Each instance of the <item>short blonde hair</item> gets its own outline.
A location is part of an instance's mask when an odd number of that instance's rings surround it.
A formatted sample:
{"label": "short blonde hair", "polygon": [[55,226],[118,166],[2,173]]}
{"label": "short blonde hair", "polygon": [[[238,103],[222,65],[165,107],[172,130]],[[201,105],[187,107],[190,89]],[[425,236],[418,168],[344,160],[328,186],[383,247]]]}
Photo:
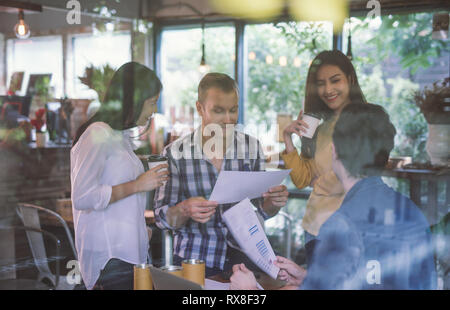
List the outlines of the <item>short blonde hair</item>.
{"label": "short blonde hair", "polygon": [[217,88],[221,90],[226,93],[235,92],[237,97],[239,98],[239,90],[236,81],[226,74],[213,72],[215,73],[209,73],[204,76],[201,80],[198,87],[198,100],[202,105],[206,98],[207,92],[211,88]]}

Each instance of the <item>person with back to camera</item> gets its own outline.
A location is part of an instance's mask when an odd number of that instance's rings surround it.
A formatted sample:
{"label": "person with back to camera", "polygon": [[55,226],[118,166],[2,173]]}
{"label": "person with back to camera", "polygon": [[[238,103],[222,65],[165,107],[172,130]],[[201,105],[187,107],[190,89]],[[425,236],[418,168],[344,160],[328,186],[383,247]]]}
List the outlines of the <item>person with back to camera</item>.
{"label": "person with back to camera", "polygon": [[283,133],[286,149],[280,154],[287,169],[292,169],[290,174],[292,182],[300,189],[311,186],[314,188],[308,200],[305,214],[302,220],[302,227],[305,233],[306,264],[308,264],[313,252],[314,246],[317,241],[316,237],[322,224],[339,208],[344,196],[344,189],[332,170],[331,163],[331,140],[333,129],[342,109],[350,103],[365,104],[366,101],[359,84],[355,70],[350,60],[340,51],[335,50],[321,52],[315,57],[310,66],[307,77],[304,107],[304,112],[322,119],[324,123],[320,124],[311,140],[302,139],[301,154],[298,154],[292,140],[292,135],[295,134],[301,137],[306,133],[309,127],[303,119],[303,111],[300,112],[299,117],[284,129]]}
{"label": "person with back to camera", "polygon": [[[381,106],[370,104],[349,104],[342,110],[341,115],[335,126],[332,138],[332,168],[344,188],[344,199],[341,207],[322,224],[318,236],[318,240],[307,272],[295,263],[285,258],[277,257],[275,264],[280,267],[279,278],[287,282],[285,289],[351,289],[355,290],[366,289],[402,290],[409,289],[436,289],[437,283],[433,248],[429,224],[419,208],[409,199],[386,185],[381,178],[381,173],[388,161],[390,152],[393,148],[396,131],[387,114]],[[231,279],[231,289],[256,289],[256,281],[253,274],[243,264],[233,266],[234,273]]]}
{"label": "person with back to camera", "polygon": [[154,72],[146,67],[134,62],[130,62],[121,66],[114,74],[111,80],[102,106],[89,120],[78,129],[71,151],[71,167],[72,201],[76,243],[82,279],[87,289],[133,289],[133,265],[147,263],[149,244],[149,234],[147,230],[144,214],[147,203],[146,192],[158,188],[169,179],[166,165],[160,165],[146,172],[142,163],[134,152],[140,129],[146,131],[149,127],[151,115],[156,111],[156,104],[162,88],[162,84]]}

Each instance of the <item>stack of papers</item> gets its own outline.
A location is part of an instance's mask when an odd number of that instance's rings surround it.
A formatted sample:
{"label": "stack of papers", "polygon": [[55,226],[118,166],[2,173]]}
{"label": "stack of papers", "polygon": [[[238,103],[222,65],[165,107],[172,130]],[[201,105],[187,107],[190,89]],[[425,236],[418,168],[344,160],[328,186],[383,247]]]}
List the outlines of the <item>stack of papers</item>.
{"label": "stack of papers", "polygon": [[228,228],[244,253],[262,270],[274,279],[276,279],[279,271],[279,268],[272,263],[276,260],[276,256],[257,217],[253,205],[248,198],[245,199],[228,210],[223,214],[223,218]]}

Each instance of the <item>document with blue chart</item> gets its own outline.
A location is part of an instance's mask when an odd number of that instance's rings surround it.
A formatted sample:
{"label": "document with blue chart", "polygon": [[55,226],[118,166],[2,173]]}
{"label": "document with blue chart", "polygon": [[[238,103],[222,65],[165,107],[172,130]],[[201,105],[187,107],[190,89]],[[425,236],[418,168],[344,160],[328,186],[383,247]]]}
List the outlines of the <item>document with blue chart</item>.
{"label": "document with blue chart", "polygon": [[276,261],[276,257],[259,220],[255,212],[255,208],[248,198],[246,198],[228,210],[223,214],[223,218],[228,228],[244,253],[259,267],[275,280],[280,269],[272,263]]}

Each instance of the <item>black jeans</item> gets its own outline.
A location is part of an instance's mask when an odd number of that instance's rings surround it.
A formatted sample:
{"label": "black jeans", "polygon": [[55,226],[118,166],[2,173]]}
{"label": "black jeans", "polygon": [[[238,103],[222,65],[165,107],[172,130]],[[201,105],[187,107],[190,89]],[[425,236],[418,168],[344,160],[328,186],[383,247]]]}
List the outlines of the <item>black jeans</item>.
{"label": "black jeans", "polygon": [[112,258],[114,259],[110,259],[105,267],[101,272],[99,277],[93,289],[96,290],[133,290],[134,282],[134,265],[123,261],[118,259]]}

